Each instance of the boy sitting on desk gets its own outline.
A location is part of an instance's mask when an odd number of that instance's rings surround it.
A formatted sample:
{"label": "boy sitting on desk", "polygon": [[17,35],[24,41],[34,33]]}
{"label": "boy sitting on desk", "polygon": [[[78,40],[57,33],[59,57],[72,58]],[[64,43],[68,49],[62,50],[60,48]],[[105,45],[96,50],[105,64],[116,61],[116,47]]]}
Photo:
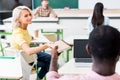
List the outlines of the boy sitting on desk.
{"label": "boy sitting on desk", "polygon": [[[58,16],[56,14],[51,7],[48,6],[48,0],[42,0],[41,5],[42,6],[38,6],[40,7],[36,8],[34,12],[34,16],[35,18],[40,17],[49,17],[56,18]],[[36,30],[35,33],[35,37],[38,37],[38,32],[40,31]]]}
{"label": "boy sitting on desk", "polygon": [[[89,72],[85,74],[81,75],[67,75],[61,76],[58,74],[58,70],[57,63],[59,53],[57,51],[57,47],[55,47],[52,51],[52,57],[50,66],[49,71],[47,74],[47,80],[120,80],[120,75],[118,75],[115,71],[116,64],[119,59],[120,53],[120,32],[114,28],[110,26],[105,25],[107,26],[101,25],[103,26],[100,26],[94,29],[90,34],[88,44],[86,47],[88,54],[90,54],[92,58],[93,63],[92,68],[93,69]],[[69,67],[68,68],[69,70]]]}
{"label": "boy sitting on desk", "polygon": [[48,0],[42,0],[41,5],[42,6],[37,7],[34,12],[34,16],[37,17],[52,17],[56,18],[58,16],[56,14],[51,7],[48,6],[48,2],[49,4]]}

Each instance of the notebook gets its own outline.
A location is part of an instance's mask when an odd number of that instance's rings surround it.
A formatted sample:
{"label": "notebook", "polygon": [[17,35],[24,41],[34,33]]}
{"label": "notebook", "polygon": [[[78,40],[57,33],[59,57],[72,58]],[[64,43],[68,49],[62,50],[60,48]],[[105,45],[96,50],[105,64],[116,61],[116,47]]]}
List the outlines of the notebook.
{"label": "notebook", "polygon": [[86,44],[88,43],[88,39],[74,39],[74,44],[73,51],[74,49],[73,53],[74,52],[75,66],[91,66],[92,65],[92,61],[91,56],[87,53],[86,48]]}
{"label": "notebook", "polygon": [[58,46],[58,53],[64,52],[63,51],[68,49],[71,48],[71,45],[66,42],[62,40],[58,40],[60,41],[56,41],[53,45],[50,46],[53,48],[56,46]]}

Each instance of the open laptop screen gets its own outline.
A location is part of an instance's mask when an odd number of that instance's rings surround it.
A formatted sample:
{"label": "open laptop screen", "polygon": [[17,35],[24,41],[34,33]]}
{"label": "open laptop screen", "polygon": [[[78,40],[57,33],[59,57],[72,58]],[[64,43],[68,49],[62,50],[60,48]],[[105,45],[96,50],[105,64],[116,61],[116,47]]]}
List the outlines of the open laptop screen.
{"label": "open laptop screen", "polygon": [[86,49],[86,44],[88,43],[88,39],[74,39],[74,54],[75,62],[92,62],[91,57],[87,52]]}

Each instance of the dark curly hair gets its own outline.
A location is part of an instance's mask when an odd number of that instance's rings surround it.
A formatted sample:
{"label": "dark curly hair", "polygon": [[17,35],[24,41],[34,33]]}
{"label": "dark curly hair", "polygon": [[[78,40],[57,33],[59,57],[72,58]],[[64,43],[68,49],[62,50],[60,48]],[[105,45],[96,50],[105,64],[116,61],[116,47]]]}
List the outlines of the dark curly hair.
{"label": "dark curly hair", "polygon": [[120,32],[116,29],[111,26],[107,25],[102,25],[98,27],[93,30],[90,34],[88,43],[91,49],[91,54],[96,58],[101,60],[102,59],[112,60],[116,58],[119,54],[120,50]]}

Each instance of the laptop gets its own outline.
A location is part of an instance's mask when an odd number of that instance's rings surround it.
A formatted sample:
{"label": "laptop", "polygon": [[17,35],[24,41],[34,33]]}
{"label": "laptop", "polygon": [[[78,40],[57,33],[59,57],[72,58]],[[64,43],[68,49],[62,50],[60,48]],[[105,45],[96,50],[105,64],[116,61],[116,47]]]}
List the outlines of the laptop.
{"label": "laptop", "polygon": [[86,44],[88,43],[88,39],[74,39],[74,44],[73,48],[74,52],[73,50],[74,54],[75,64],[75,66],[91,66],[92,65],[92,61],[91,56],[87,53],[86,48]]}

